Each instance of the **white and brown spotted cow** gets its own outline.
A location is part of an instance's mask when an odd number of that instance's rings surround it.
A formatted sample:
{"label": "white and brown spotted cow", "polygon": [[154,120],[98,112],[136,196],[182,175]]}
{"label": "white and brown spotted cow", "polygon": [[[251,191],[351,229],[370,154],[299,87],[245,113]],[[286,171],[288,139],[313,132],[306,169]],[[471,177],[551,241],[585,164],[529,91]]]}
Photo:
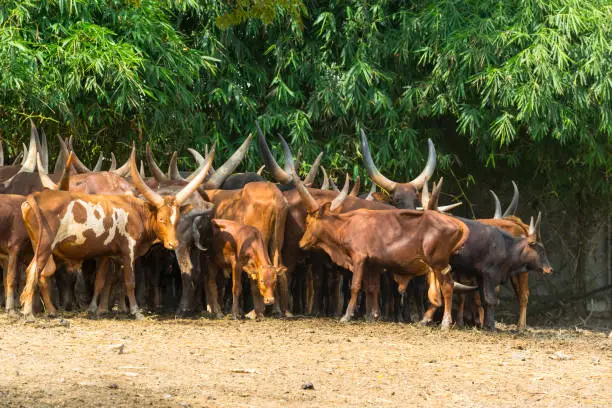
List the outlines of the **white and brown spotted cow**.
{"label": "white and brown spotted cow", "polygon": [[[48,314],[55,312],[47,286],[47,280],[55,271],[55,259],[66,263],[69,270],[79,269],[84,259],[95,258],[116,258],[122,266],[131,313],[137,318],[143,318],[137,306],[134,291],[135,284],[134,271],[134,260],[144,254],[156,242],[161,241],[167,249],[175,249],[178,245],[176,229],[183,204],[203,180],[208,172],[214,153],[209,154],[207,166],[201,169],[193,180],[174,196],[162,196],[150,189],[141,178],[136,167],[135,150],[133,146],[130,162],[131,181],[145,199],[123,195],[93,195],[61,191],[44,191],[29,195],[22,207],[22,215],[36,255],[28,267],[26,286],[20,298],[26,318],[32,318],[32,301],[38,280]],[[105,271],[99,268],[96,274],[93,302],[94,309],[97,298],[103,288]]]}

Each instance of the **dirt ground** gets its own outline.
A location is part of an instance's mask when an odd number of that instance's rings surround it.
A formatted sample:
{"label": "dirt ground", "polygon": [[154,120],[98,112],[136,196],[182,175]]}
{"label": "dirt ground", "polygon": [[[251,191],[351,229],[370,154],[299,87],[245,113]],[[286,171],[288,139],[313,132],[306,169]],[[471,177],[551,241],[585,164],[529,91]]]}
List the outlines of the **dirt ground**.
{"label": "dirt ground", "polygon": [[[307,319],[247,321],[166,318],[151,316],[144,321],[109,318],[97,321],[89,320],[82,315],[65,315],[63,320],[40,318],[33,324],[25,324],[0,313],[0,407],[103,407],[110,406],[205,407],[252,406],[275,407],[403,406],[522,407],[545,406],[549,407],[610,406],[612,402],[612,340],[606,332],[571,329],[533,329],[520,334],[504,324],[497,333],[455,329],[445,333],[434,327],[388,323],[342,323],[329,319]],[[302,389],[309,381],[315,389]]]}

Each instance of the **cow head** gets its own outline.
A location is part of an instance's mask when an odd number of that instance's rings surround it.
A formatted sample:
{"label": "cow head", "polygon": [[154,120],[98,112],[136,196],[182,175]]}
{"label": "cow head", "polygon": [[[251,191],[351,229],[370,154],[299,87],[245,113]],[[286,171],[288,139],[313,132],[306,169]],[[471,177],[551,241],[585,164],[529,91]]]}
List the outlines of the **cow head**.
{"label": "cow head", "polygon": [[416,209],[419,201],[419,191],[427,180],[432,176],[436,166],[436,155],[435,148],[431,139],[428,139],[429,151],[427,163],[421,174],[411,181],[406,183],[398,183],[391,180],[382,175],[376,167],[373,161],[365,132],[361,128],[361,148],[365,166],[372,180],[390,193],[394,207],[405,209]]}
{"label": "cow head", "polygon": [[553,273],[553,269],[549,262],[541,237],[540,231],[541,217],[541,212],[540,212],[534,225],[533,217],[531,217],[529,229],[529,234],[527,238],[527,244],[522,254],[524,261],[529,265],[528,270],[535,270],[542,273],[549,274]]}
{"label": "cow head", "polygon": [[314,199],[293,169],[293,177],[296,187],[307,210],[307,215],[305,221],[305,230],[299,244],[301,248],[306,249],[314,248],[321,238],[325,233],[325,223],[320,222],[323,219],[340,213],[342,204],[348,196],[349,192],[349,178],[347,174],[343,189],[333,201],[321,205]]}
{"label": "cow head", "polygon": [[247,264],[243,266],[243,270],[256,282],[260,293],[263,298],[265,305],[270,305],[274,303],[274,291],[278,277],[285,274],[288,269],[283,266],[278,267],[271,265],[266,265],[256,266],[254,262],[251,259]]}
{"label": "cow head", "polygon": [[214,146],[207,160],[207,166],[204,166],[190,182],[174,196],[161,196],[146,185],[144,181],[140,175],[136,165],[135,152],[135,146],[133,146],[130,161],[130,167],[131,181],[145,199],[152,215],[152,228],[158,238],[167,249],[173,250],[178,247],[177,231],[176,230],[181,211],[183,204],[187,199],[198,187],[204,179],[211,165],[214,154]]}

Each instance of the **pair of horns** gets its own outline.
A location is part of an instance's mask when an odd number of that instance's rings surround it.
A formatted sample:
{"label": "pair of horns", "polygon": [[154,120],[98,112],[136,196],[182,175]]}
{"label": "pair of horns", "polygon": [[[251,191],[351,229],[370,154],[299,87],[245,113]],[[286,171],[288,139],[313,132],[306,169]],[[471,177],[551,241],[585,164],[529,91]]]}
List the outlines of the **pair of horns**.
{"label": "pair of horns", "polygon": [[514,191],[512,200],[506,210],[502,216],[500,200],[493,190],[489,190],[489,191],[494,201],[495,208],[495,212],[493,218],[496,219],[500,219],[504,217],[515,215],[516,211],[518,207],[519,197],[519,191],[516,182],[512,181]]}
{"label": "pair of horns", "polygon": [[533,216],[530,218],[529,233],[530,236],[535,234],[537,241],[541,240],[541,234],[540,230],[541,224],[541,212],[538,212],[537,220],[536,220],[534,224],[534,220]]}
{"label": "pair of horns", "polygon": [[382,187],[389,192],[393,192],[400,184],[413,186],[416,189],[421,189],[428,179],[432,177],[434,171],[436,166],[436,154],[434,145],[430,138],[428,141],[428,146],[429,148],[428,159],[424,169],[416,178],[406,183],[398,183],[391,180],[382,175],[375,165],[371,154],[369,144],[365,132],[360,128],[361,142],[361,150],[363,155],[364,163],[370,177],[374,182]]}
{"label": "pair of horns", "polygon": [[[37,161],[38,147],[41,145],[36,128],[32,120],[30,120],[31,128],[29,146],[26,153],[24,155],[24,159],[19,170],[11,177],[3,182],[1,183],[5,188],[9,186],[17,175],[21,173],[33,173],[36,169],[37,165]],[[42,157],[41,160],[42,163]]]}
{"label": "pair of horns", "polygon": [[[305,185],[300,179],[295,169],[292,169],[292,178],[299,193],[309,212],[315,212],[321,207],[310,193]],[[338,195],[332,201],[330,206],[330,210],[333,211],[339,208],[349,195],[349,177],[347,173],[344,185],[342,189]]]}
{"label": "pair of horns", "polygon": [[[208,160],[210,154],[205,158],[198,152],[194,149],[189,148],[188,150],[192,155],[198,164],[198,169],[186,178],[181,177],[177,164],[176,153],[174,153],[171,159],[168,174],[164,174],[155,161],[151,152],[149,143],[146,144],[146,159],[150,169],[155,179],[161,182],[176,179],[192,182],[203,168],[207,168],[207,175],[212,167],[212,161],[209,166]],[[214,173],[202,186],[204,189],[212,189],[219,188],[225,180],[228,177],[233,173],[243,160],[249,148],[252,137],[250,133],[247,138],[231,157],[220,167]]]}
{"label": "pair of horns", "polygon": [[[130,171],[131,181],[137,189],[145,198],[149,202],[157,208],[160,208],[164,205],[164,201],[163,197],[146,185],[137,169],[135,154],[135,145],[133,145],[129,163],[130,165]],[[197,173],[192,180],[175,195],[175,204],[180,205],[201,185],[209,170],[213,160],[216,146],[213,146],[209,155],[206,159],[204,165]]]}
{"label": "pair of horns", "polygon": [[443,177],[441,177],[437,184],[434,182],[431,195],[429,193],[427,180],[423,185],[421,196],[422,207],[417,207],[417,210],[432,210],[442,212],[446,212],[459,206],[463,204],[460,202],[454,203],[449,205],[439,206],[438,203],[441,193],[441,189],[443,182]]}
{"label": "pair of horns", "polygon": [[37,162],[38,172],[42,186],[51,190],[60,190],[67,191],[69,190],[70,174],[70,170],[74,157],[74,153],[70,152],[65,162],[60,179],[59,183],[53,182],[44,168],[40,154],[37,155]]}
{"label": "pair of horns", "polygon": [[[92,172],[77,156],[72,146],[72,135],[67,141],[62,139],[59,135],[57,136],[60,147],[60,153],[56,162],[54,173],[59,173],[65,162],[70,152],[73,152],[73,157],[72,166],[77,173],[87,173]],[[121,167],[117,168],[117,163],[113,152],[111,154],[111,165],[109,171],[114,173],[122,177],[127,177],[130,171],[129,158]],[[100,171],[104,159],[101,152],[93,171]]]}
{"label": "pair of horns", "polygon": [[[278,134],[283,149],[284,157],[284,171],[276,161],[268,145],[263,132],[258,122],[256,122],[256,126],[258,134],[258,142],[265,165],[276,180],[282,184],[290,184],[293,180],[293,170],[296,165],[289,147],[282,135]],[[310,187],[314,181],[319,169],[323,155],[322,151],[315,160],[303,183]]]}

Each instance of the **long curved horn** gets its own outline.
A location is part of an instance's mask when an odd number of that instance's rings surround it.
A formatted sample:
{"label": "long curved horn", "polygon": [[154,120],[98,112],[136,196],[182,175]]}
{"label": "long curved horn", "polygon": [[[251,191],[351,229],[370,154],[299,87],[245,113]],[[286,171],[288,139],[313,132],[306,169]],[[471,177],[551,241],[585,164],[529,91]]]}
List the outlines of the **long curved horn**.
{"label": "long curved horn", "polygon": [[121,177],[127,177],[131,172],[130,163],[130,159],[128,159],[124,165],[115,170],[113,170],[113,172]]}
{"label": "long curved horn", "polygon": [[376,187],[376,183],[372,182],[372,185],[370,190],[368,194],[365,199],[365,200],[372,201],[374,200],[373,194],[376,193],[377,188]]}
{"label": "long curved horn", "polygon": [[30,120],[31,124],[31,130],[30,141],[27,155],[25,160],[19,172],[27,172],[31,173],[36,170],[37,152],[37,145],[39,145],[38,134],[35,126],[32,120]]}
{"label": "long curved horn", "polygon": [[132,151],[129,160],[130,168],[131,182],[138,191],[143,195],[146,200],[157,208],[161,208],[164,204],[164,200],[161,195],[154,191],[148,186],[144,182],[139,173],[137,169],[136,160],[136,152],[135,143],[133,143]]}
{"label": "long curved horn", "polygon": [[457,282],[453,282],[453,284],[454,292],[459,293],[472,292],[478,289],[478,286],[470,286],[462,284]]}
{"label": "long curved horn", "polygon": [[538,212],[538,215],[535,223],[535,227],[536,239],[539,241],[541,241],[541,212]]}
{"label": "long curved horn", "polygon": [[427,181],[423,184],[422,188],[421,197],[421,201],[423,209],[429,209],[429,204],[430,198],[428,188],[428,183]]}
{"label": "long curved horn", "polygon": [[[210,175],[212,175],[217,172],[216,171],[214,168],[215,167],[211,165],[209,172]],[[205,157],[208,156],[209,152],[208,144],[206,144],[205,147]]]}
{"label": "long curved horn", "polygon": [[180,180],[184,181],[185,180],[181,175],[178,168],[177,159],[177,152],[174,152],[171,158],[169,166],[168,175],[171,180]]}
{"label": "long curved horn", "polygon": [[330,185],[331,187],[334,192],[340,192],[340,190],[337,186],[332,178],[329,179]]}
{"label": "long curved horn", "polygon": [[94,172],[98,172],[101,171],[104,158],[103,154],[104,153],[100,152],[99,157],[93,169]]}
{"label": "long curved horn", "polygon": [[212,164],[215,152],[216,146],[216,142],[212,148],[209,155],[206,159],[206,161],[203,168],[201,168],[192,180],[176,194],[175,199],[177,205],[181,205],[200,185],[204,180]]}
{"label": "long curved horn", "polygon": [[436,165],[437,160],[436,157],[436,153],[434,145],[430,138],[428,141],[428,149],[429,149],[427,162],[421,174],[408,183],[413,185],[417,189],[421,188],[424,183],[433,175]]}
{"label": "long curved horn", "polygon": [[357,176],[356,181],[354,185],[349,194],[349,195],[353,197],[357,197],[359,195],[360,185],[361,181],[360,176]]}
{"label": "long curved horn", "polygon": [[327,173],[324,167],[322,165],[321,167],[323,174],[323,181],[320,189],[323,190],[329,190],[330,186],[330,181]]}
{"label": "long curved horn", "polygon": [[40,180],[43,187],[52,190],[57,190],[59,189],[57,184],[52,181],[48,175],[47,172],[45,172],[40,153],[37,153],[37,167]]}
{"label": "long curved horn", "polygon": [[495,208],[493,219],[501,219],[502,217],[501,209],[501,205],[498,197],[493,190],[489,190],[494,202]]}
{"label": "long curved horn", "polygon": [[146,157],[147,163],[151,172],[156,180],[160,182],[169,180],[168,178],[159,167],[155,161],[152,154],[149,143],[147,141],[146,146]]}
{"label": "long curved horn", "polygon": [[109,170],[111,172],[115,171],[117,168],[117,163],[116,158],[113,152],[111,152],[111,164]]}
{"label": "long curved horn", "polygon": [[375,165],[371,155],[370,149],[365,132],[360,128],[361,140],[361,149],[364,161],[365,166],[371,179],[376,183],[385,189],[390,192],[394,191],[397,185],[397,183],[387,178],[381,174]]}
{"label": "long curved horn", "polygon": [[292,171],[292,177],[295,183],[296,188],[301,197],[301,198],[305,205],[307,210],[310,212],[314,212],[319,209],[319,205],[315,199],[314,199],[297,174],[295,167]]}
{"label": "long curved horn", "polygon": [[69,191],[70,177],[72,163],[74,156],[72,152],[71,152],[66,160],[58,185],[58,189],[61,191]]}
{"label": "long curved horn", "polygon": [[347,197],[349,192],[349,177],[347,173],[345,180],[345,183],[342,190],[331,203],[330,210],[333,211],[340,207],[340,206],[344,201]]}
{"label": "long curved horn", "polygon": [[438,210],[438,205],[439,199],[441,192],[441,188],[443,181],[443,177],[441,177],[438,182],[437,184],[434,182],[431,196],[429,202],[429,208],[427,209],[434,210]]}
{"label": "long curved horn", "polygon": [[[286,141],[283,136],[279,133],[276,134],[280,139],[283,151],[284,157],[284,170],[286,174],[291,174],[291,169],[295,167],[299,169],[299,163],[298,163],[294,162],[292,154],[290,149]],[[301,160],[301,150],[298,154],[298,162]]]}
{"label": "long curved horn", "polygon": [[535,228],[533,216],[531,216],[530,219],[530,221],[528,235],[532,236],[535,232]]}
{"label": "long curved horn", "polygon": [[447,212],[453,209],[462,205],[464,203],[460,202],[442,206],[438,206],[437,209],[440,212]]}
{"label": "long curved horn", "polygon": [[[192,155],[198,166],[198,170],[203,167],[203,166],[205,162],[205,157],[206,156],[208,156],[208,145],[205,145],[205,155],[203,157],[197,150],[190,148],[188,148],[188,150]],[[208,176],[212,176],[215,172],[215,171],[212,165],[211,164]],[[190,181],[193,177],[191,174],[186,180]],[[197,169],[195,173],[193,174],[197,173]]]}
{"label": "long curved horn", "polygon": [[289,184],[292,180],[292,176],[283,171],[274,158],[269,148],[262,130],[261,129],[258,122],[256,122],[256,125],[258,133],[258,142],[262,156],[264,162],[268,169],[276,180],[280,183],[285,184]]}
{"label": "long curved horn", "polygon": [[22,165],[26,162],[28,155],[28,149],[25,143],[22,143],[22,153],[20,157],[22,158],[20,165]]}
{"label": "long curved horn", "polygon": [[140,164],[139,173],[140,175],[143,179],[146,178],[144,164],[142,160],[140,160]]}
{"label": "long curved horn", "polygon": [[[216,172],[203,184],[203,188],[208,189],[215,189],[220,187],[227,177],[228,177],[233,173],[243,160],[249,148],[252,137],[251,133],[243,143],[236,151],[221,167],[217,168]],[[208,166],[207,173],[211,166]],[[213,150],[211,148],[211,155]],[[212,165],[212,160],[210,164]]]}
{"label": "long curved horn", "polygon": [[509,216],[515,214],[518,207],[519,197],[519,191],[517,186],[515,182],[513,180],[512,182],[514,191],[512,200],[503,215],[503,217]]}
{"label": "long curved horn", "polygon": [[48,143],[44,129],[43,130],[41,126],[41,148],[42,154],[41,158],[43,166],[44,166],[44,171],[48,173],[49,169]]}
{"label": "long curved horn", "polygon": [[204,216],[197,216],[193,219],[192,228],[192,234],[194,239],[194,243],[198,249],[204,252],[208,252],[208,249],[204,247],[199,243],[201,239],[199,230],[197,226],[200,218]]}
{"label": "long curved horn", "polygon": [[60,173],[62,171],[66,161],[69,155],[69,152],[63,139],[58,135],[57,136],[57,137],[59,144],[60,149],[55,163],[54,170],[54,174]]}
{"label": "long curved horn", "polygon": [[18,164],[17,163],[21,161],[24,155],[23,151],[21,152],[19,152],[11,164],[12,165],[14,166]]}
{"label": "long curved horn", "polygon": [[4,166],[4,152],[2,143],[0,140],[0,166]]}
{"label": "long curved horn", "polygon": [[307,185],[312,185],[318,172],[321,162],[323,156],[323,152],[321,152],[313,163],[309,172],[303,182]]}
{"label": "long curved horn", "polygon": [[265,170],[265,165],[263,165],[257,170],[256,174],[257,172],[257,175],[261,176],[263,172],[264,168]]}

